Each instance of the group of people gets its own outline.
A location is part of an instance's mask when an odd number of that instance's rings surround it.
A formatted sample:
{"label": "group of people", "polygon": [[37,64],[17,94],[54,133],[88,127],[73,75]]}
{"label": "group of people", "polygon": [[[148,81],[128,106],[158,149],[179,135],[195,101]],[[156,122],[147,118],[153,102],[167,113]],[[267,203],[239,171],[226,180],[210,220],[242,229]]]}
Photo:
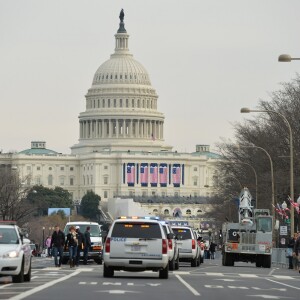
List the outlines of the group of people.
{"label": "group of people", "polygon": [[290,253],[288,253],[289,263],[289,269],[299,270],[299,274],[300,272],[300,232],[296,233],[295,233],[293,238],[289,240],[288,248]]}
{"label": "group of people", "polygon": [[81,232],[79,226],[70,226],[69,231],[66,237],[63,231],[62,232],[57,224],[55,230],[52,235],[51,240],[50,247],[50,251],[47,245],[48,251],[48,256],[54,256],[54,263],[56,267],[60,267],[62,262],[63,253],[64,249],[68,249],[69,253],[69,263],[71,268],[79,265],[80,253],[83,249],[84,264],[87,264],[88,258],[88,252],[91,246],[90,229],[88,225],[84,233]]}

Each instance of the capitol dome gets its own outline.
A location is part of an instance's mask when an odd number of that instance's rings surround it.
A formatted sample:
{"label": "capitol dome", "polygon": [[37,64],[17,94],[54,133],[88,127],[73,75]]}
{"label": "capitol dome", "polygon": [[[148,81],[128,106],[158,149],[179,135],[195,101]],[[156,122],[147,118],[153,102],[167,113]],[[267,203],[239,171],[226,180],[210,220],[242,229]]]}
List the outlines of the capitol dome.
{"label": "capitol dome", "polygon": [[79,114],[80,132],[79,143],[71,147],[73,154],[92,152],[98,152],[109,149],[110,150],[127,151],[131,150],[144,151],[151,151],[170,150],[171,146],[165,146],[163,135],[164,115],[157,110],[157,104],[158,96],[154,88],[152,87],[148,73],[141,63],[135,60],[129,51],[128,44],[129,36],[126,31],[124,22],[120,15],[119,29],[115,35],[115,50],[108,60],[101,64],[94,75],[91,87],[86,95],[86,111]]}

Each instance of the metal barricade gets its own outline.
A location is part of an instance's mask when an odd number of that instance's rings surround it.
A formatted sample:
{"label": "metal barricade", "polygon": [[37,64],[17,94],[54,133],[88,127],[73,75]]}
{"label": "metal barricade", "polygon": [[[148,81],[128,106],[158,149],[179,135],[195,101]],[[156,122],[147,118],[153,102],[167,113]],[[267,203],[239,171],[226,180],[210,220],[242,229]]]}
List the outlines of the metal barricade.
{"label": "metal barricade", "polygon": [[272,264],[278,266],[282,267],[283,268],[288,268],[289,265],[287,255],[287,248],[273,248],[272,251]]}

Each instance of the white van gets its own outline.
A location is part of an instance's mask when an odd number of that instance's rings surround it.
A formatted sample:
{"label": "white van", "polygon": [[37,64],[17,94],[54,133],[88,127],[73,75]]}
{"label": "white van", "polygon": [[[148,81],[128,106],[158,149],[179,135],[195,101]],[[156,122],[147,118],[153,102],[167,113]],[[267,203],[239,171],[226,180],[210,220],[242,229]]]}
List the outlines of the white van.
{"label": "white van", "polygon": [[[77,221],[73,222],[68,222],[64,229],[64,233],[66,237],[69,232],[70,225],[75,227],[78,226],[80,227],[80,232],[84,234],[85,231],[88,226],[90,227],[91,247],[89,250],[88,255],[88,259],[92,259],[98,264],[102,264],[103,258],[103,246],[102,242],[101,225],[95,222],[89,222]],[[65,264],[69,261],[69,253],[68,251],[64,251],[63,256],[62,263]],[[80,254],[80,258],[83,259],[83,250]]]}

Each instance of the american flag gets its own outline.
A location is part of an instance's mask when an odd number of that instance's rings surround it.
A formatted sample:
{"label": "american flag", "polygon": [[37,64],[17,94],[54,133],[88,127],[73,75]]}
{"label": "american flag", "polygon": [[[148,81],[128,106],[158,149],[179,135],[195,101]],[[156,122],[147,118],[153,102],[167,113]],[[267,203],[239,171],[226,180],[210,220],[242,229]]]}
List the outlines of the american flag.
{"label": "american flag", "polygon": [[160,165],[159,169],[160,179],[160,184],[165,185],[167,184],[167,166],[165,165]]}
{"label": "american flag", "polygon": [[180,166],[176,165],[173,165],[172,174],[172,176],[173,184],[177,184],[176,185],[180,184],[181,176],[181,171]]}
{"label": "american flag", "polygon": [[141,184],[148,184],[148,166],[146,163],[145,165],[141,165],[140,174],[140,180]]}
{"label": "american flag", "polygon": [[150,166],[150,184],[157,184],[158,180],[158,169],[157,164],[153,164],[151,165]]}
{"label": "american flag", "polygon": [[133,164],[128,164],[127,167],[127,183],[134,183],[135,181],[135,165]]}

